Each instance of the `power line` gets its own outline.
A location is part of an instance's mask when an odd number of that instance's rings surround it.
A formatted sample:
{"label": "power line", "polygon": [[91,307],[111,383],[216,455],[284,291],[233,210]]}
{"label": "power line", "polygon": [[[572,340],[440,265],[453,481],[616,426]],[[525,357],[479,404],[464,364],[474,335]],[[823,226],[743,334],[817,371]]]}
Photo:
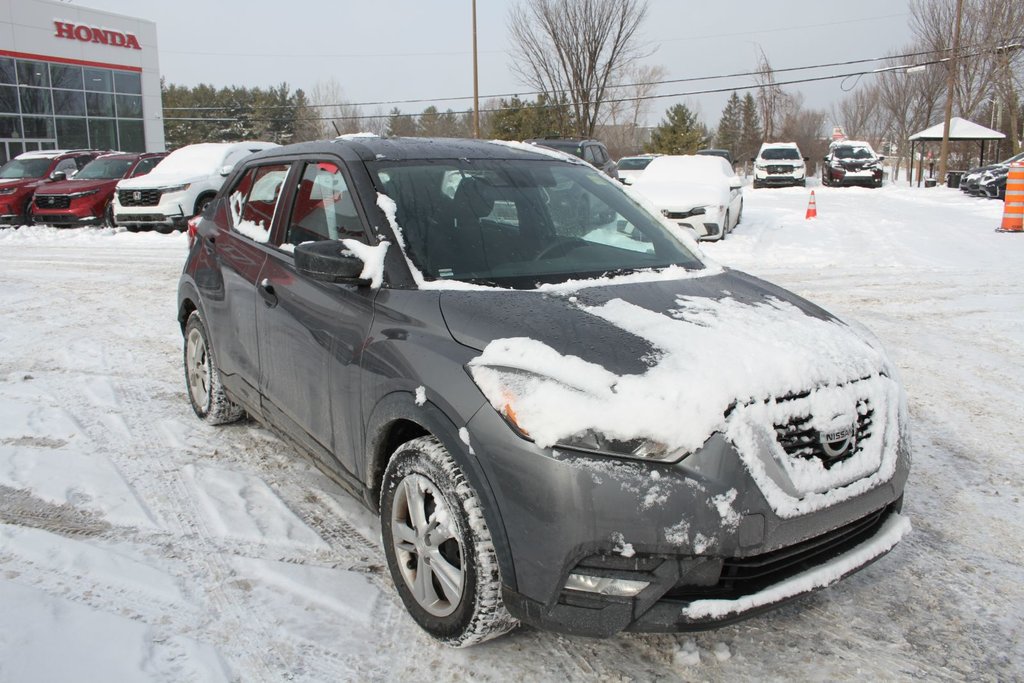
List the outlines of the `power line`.
{"label": "power line", "polygon": [[[949,61],[948,56],[927,61],[885,67],[877,69],[782,81],[773,81],[772,83],[743,85],[672,93],[608,99],[603,100],[603,104],[625,103],[737,91],[755,90],[763,88],[851,78],[941,64]],[[314,121],[332,120],[350,121],[380,119],[382,115],[341,115],[337,116],[310,117],[305,120]],[[236,122],[241,119],[234,117],[165,117],[164,121],[187,121]],[[1024,47],[1021,43],[1015,42],[960,55],[959,59],[975,57],[991,52]],[[534,108],[549,109],[568,106],[567,102],[559,104],[539,104],[527,105]],[[808,67],[794,67],[787,69],[772,70],[775,73],[804,70],[824,67],[819,65]],[[664,82],[688,82],[718,78],[726,78],[731,76],[701,77]],[[893,59],[902,55],[896,55],[877,59],[851,60],[850,64]],[[384,117],[412,118],[420,116],[420,114],[385,114]],[[277,119],[253,117],[246,120],[254,122],[271,122]],[[502,111],[507,108],[495,108],[481,109],[480,113],[494,113]],[[923,54],[935,54],[935,49],[924,52],[909,53],[905,56],[919,56]],[[760,72],[751,72],[742,75],[755,75]],[[230,107],[217,107],[212,109],[221,109]],[[364,105],[344,105],[355,107]]]}
{"label": "power line", "polygon": [[[901,59],[925,55],[934,54],[935,50],[916,52],[811,65],[774,69],[773,73],[785,73],[868,63],[894,59]],[[453,97],[374,101],[354,103],[312,104],[305,105],[311,108],[378,106],[464,101],[473,99],[472,95]],[[635,83],[611,85],[608,89],[675,84],[751,76],[759,75],[759,70],[716,75],[711,75]],[[557,90],[553,93],[537,91],[483,95],[479,97],[486,99],[557,94],[568,94],[570,90]],[[230,109],[233,105],[219,105],[202,107],[164,107],[165,111],[183,110],[188,111],[212,111]],[[255,105],[260,109],[288,109],[288,105]]]}

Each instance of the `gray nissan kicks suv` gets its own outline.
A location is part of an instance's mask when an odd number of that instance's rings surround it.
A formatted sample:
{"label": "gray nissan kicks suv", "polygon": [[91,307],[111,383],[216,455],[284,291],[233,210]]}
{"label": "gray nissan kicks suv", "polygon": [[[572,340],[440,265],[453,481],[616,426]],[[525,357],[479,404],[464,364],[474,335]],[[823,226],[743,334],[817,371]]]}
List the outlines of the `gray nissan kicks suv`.
{"label": "gray nissan kicks suv", "polygon": [[381,517],[383,548],[396,589],[414,620],[433,637],[450,645],[468,645],[501,634],[520,621],[560,632],[597,636],[633,631],[683,631],[723,625],[834,582],[886,554],[911,526],[900,510],[910,459],[905,403],[893,368],[872,336],[783,289],[710,262],[687,236],[652,213],[622,185],[574,158],[517,143],[356,137],[270,149],[241,161],[210,206],[189,224],[190,250],[177,297],[188,395],[197,416],[211,423],[229,423],[246,413],[281,434]]}

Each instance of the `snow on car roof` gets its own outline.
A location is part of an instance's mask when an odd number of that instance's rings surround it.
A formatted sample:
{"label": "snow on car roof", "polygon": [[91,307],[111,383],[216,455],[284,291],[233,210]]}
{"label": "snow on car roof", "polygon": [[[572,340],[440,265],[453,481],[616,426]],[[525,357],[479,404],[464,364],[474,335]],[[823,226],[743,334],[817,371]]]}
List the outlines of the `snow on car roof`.
{"label": "snow on car roof", "polygon": [[648,182],[661,179],[680,179],[707,184],[710,180],[709,174],[727,177],[734,175],[731,165],[723,157],[704,155],[665,155],[654,158],[644,171],[644,177]]}
{"label": "snow on car roof", "polygon": [[162,174],[171,173],[186,173],[207,174],[214,168],[222,163],[226,156],[231,152],[237,149],[262,150],[278,146],[273,143],[252,141],[237,143],[200,143],[186,146],[172,152],[159,164],[159,169]]}
{"label": "snow on car roof", "polygon": [[764,142],[761,147],[762,149],[771,148],[790,148],[799,149],[797,143],[793,142]]}

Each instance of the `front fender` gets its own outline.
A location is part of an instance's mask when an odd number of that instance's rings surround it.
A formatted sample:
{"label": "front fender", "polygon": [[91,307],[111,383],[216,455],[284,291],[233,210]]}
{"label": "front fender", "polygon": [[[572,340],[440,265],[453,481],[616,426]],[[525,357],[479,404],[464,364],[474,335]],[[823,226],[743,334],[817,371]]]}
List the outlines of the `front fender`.
{"label": "front fender", "polygon": [[439,440],[460,468],[480,500],[482,513],[489,529],[504,585],[512,590],[516,589],[514,566],[501,513],[490,484],[478,458],[487,456],[475,453],[460,435],[460,430],[467,425],[454,422],[441,408],[429,401],[417,405],[414,391],[395,391],[383,397],[374,407],[367,422],[366,437],[367,468],[361,474],[371,509],[379,511],[379,496],[383,472],[391,455],[397,446],[426,432]]}

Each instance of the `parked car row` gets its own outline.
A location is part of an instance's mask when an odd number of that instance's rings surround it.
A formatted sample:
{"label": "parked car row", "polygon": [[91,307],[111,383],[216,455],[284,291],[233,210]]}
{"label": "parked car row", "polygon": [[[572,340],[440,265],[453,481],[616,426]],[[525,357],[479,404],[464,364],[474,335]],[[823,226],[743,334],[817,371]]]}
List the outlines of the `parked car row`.
{"label": "parked car row", "polygon": [[253,153],[277,146],[266,142],[206,143],[187,146],[170,153],[128,153],[93,150],[46,150],[23,153],[0,167],[0,224],[13,225],[39,223],[62,227],[93,225],[123,226],[132,231],[153,228],[166,231],[184,228],[188,219],[198,213],[212,199],[236,163]]}
{"label": "parked car row", "polygon": [[969,170],[961,177],[960,190],[972,196],[983,196],[993,199],[1005,199],[1006,185],[1009,168],[1012,163],[1024,161],[1024,151],[1001,162],[981,167],[977,167]]}

